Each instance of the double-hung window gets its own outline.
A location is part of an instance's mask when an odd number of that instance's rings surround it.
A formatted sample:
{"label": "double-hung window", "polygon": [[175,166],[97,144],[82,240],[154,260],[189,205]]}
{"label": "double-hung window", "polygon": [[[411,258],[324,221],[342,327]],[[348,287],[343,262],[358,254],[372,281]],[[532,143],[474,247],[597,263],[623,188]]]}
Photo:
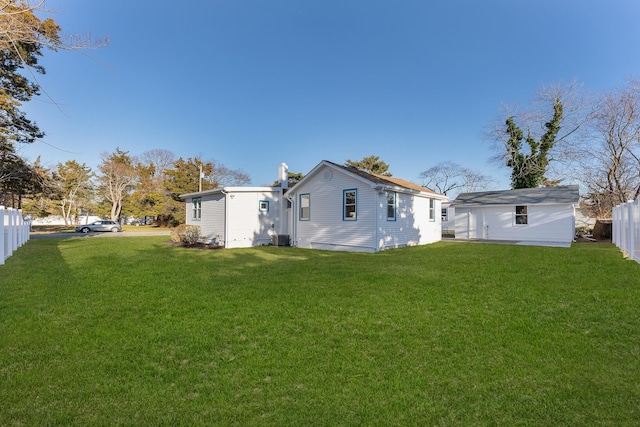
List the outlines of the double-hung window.
{"label": "double-hung window", "polygon": [[301,194],[300,197],[299,220],[310,220],[310,194],[306,193],[308,194]]}
{"label": "double-hung window", "polygon": [[192,199],[193,210],[193,214],[192,218],[195,222],[201,220],[201,197],[197,197]]}
{"label": "double-hung window", "polygon": [[351,220],[353,221],[357,220],[357,189],[349,189],[343,191],[343,220]]}
{"label": "double-hung window", "polygon": [[396,200],[397,200],[395,192],[388,192],[386,193],[387,199],[387,220],[390,221],[395,221],[396,219]]}
{"label": "double-hung window", "polygon": [[435,204],[435,199],[429,199],[429,221],[434,221],[436,220],[435,213],[435,208],[436,202]]}
{"label": "double-hung window", "polygon": [[515,211],[515,224],[521,225],[525,225],[528,224],[528,221],[527,206],[521,205],[523,206],[516,206]]}

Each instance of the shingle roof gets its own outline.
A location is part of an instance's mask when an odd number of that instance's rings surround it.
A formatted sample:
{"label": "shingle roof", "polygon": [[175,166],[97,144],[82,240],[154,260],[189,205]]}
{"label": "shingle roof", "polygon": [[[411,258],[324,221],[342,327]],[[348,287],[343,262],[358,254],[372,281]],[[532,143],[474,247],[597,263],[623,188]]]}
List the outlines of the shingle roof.
{"label": "shingle roof", "polygon": [[439,195],[439,194],[434,191],[403,179],[370,173],[358,169],[354,167],[341,165],[325,160],[326,163],[366,179],[374,183],[387,186],[395,186],[417,191]]}
{"label": "shingle roof", "polygon": [[491,191],[467,193],[460,193],[451,205],[457,207],[462,206],[499,205],[511,205],[520,204],[524,205],[539,204],[574,204],[579,202],[579,189],[577,185],[568,185],[566,186],[547,187],[497,191]]}

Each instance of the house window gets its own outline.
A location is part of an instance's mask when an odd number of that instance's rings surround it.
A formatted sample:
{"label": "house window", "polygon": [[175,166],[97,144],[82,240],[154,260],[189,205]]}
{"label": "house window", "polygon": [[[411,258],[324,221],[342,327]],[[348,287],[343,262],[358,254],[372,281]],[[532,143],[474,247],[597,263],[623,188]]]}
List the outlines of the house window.
{"label": "house window", "polygon": [[394,192],[388,192],[386,193],[387,197],[387,220],[390,221],[395,221],[396,219],[396,193]]}
{"label": "house window", "polygon": [[357,220],[357,190],[355,189],[343,190],[343,220]]}
{"label": "house window", "polygon": [[260,201],[259,202],[259,211],[262,212],[268,212],[269,210],[269,201],[262,200]]}
{"label": "house window", "polygon": [[197,221],[201,220],[201,199],[202,198],[198,197],[192,199],[193,211],[193,215],[192,220]]}
{"label": "house window", "polygon": [[429,199],[429,220],[431,221],[435,221],[435,199]]}
{"label": "house window", "polygon": [[446,207],[442,207],[441,210],[441,218],[442,222],[447,222],[448,220],[448,208]]}
{"label": "house window", "polygon": [[515,223],[518,224],[522,225],[524,224],[528,224],[527,206],[516,206],[515,213]]}
{"label": "house window", "polygon": [[302,220],[309,220],[310,218],[310,194],[301,194],[300,197],[300,204],[299,219]]}

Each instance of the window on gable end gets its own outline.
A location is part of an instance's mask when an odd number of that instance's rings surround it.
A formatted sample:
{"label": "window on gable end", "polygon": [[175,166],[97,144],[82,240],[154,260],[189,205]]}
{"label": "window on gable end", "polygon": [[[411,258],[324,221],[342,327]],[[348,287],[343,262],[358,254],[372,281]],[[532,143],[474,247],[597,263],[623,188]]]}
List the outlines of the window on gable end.
{"label": "window on gable end", "polygon": [[357,189],[349,189],[343,191],[343,220],[350,220],[354,221],[357,220]]}
{"label": "window on gable end", "polygon": [[302,220],[310,220],[310,194],[302,194],[301,193],[300,198],[299,219]]}

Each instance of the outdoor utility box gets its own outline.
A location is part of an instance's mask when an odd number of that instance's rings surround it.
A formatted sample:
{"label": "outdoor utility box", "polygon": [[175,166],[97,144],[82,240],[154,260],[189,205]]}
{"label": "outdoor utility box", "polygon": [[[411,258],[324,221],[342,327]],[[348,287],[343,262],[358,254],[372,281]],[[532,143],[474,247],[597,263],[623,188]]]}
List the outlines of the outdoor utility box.
{"label": "outdoor utility box", "polygon": [[275,246],[289,246],[289,235],[279,234],[281,235],[272,235],[272,245]]}

